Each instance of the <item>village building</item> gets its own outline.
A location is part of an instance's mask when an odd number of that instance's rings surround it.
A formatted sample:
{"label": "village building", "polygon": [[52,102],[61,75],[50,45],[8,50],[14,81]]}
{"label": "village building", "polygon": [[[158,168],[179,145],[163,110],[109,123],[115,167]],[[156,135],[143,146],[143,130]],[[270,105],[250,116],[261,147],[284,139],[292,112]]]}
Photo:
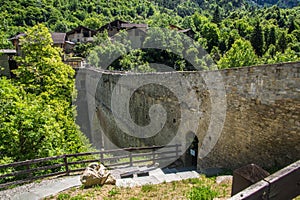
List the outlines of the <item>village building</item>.
{"label": "village building", "polygon": [[111,37],[118,33],[122,28],[121,29],[122,24],[126,24],[129,23],[121,20],[115,20],[111,22],[104,25],[96,31],[98,32],[102,32],[107,31],[109,37]]}
{"label": "village building", "polygon": [[83,26],[79,26],[66,33],[66,40],[75,43],[80,43],[93,42],[94,40],[94,38],[93,38],[97,33],[97,31],[93,30]]}

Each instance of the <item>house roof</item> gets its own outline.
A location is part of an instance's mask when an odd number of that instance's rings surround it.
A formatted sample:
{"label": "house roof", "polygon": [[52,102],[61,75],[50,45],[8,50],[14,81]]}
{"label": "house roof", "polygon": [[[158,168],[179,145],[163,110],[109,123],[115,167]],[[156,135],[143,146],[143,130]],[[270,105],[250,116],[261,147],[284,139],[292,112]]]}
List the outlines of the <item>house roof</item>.
{"label": "house roof", "polygon": [[104,31],[106,29],[114,27],[119,27],[123,24],[125,24],[129,23],[121,20],[115,20],[113,21],[108,23],[99,28],[97,31]]}
{"label": "house roof", "polygon": [[24,33],[20,33],[9,39],[10,40],[18,40],[22,37],[26,36],[26,34]]}
{"label": "house roof", "polygon": [[51,36],[53,40],[54,45],[55,44],[61,44],[65,43],[66,33],[65,33],[53,32],[55,33],[51,33]]}
{"label": "house roof", "polygon": [[[65,42],[66,34],[66,33],[53,32],[52,34],[51,32],[51,36],[54,44],[63,44]],[[9,39],[10,40],[18,40],[22,37],[26,36],[26,34],[24,33],[20,33]]]}
{"label": "house roof", "polygon": [[96,34],[98,32],[96,31],[83,26],[79,26],[75,28],[66,33],[67,35],[74,34],[76,32],[80,31],[82,29],[89,31],[93,32],[92,33],[92,34]]}
{"label": "house roof", "polygon": [[169,25],[170,29],[183,30],[183,29],[175,25],[171,24]]}

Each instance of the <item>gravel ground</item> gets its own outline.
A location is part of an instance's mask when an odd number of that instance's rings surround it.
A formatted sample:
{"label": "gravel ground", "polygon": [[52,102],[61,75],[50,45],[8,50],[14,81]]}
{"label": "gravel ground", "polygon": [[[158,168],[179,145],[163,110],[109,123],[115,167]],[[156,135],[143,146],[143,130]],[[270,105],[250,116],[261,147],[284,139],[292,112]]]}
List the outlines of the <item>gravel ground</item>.
{"label": "gravel ground", "polygon": [[36,188],[47,187],[47,185],[58,182],[62,181],[64,178],[62,177],[60,178],[47,179],[40,181],[42,182],[34,182],[27,184],[15,187],[14,188],[1,191],[0,192],[0,200],[9,200],[13,199],[13,197],[19,194],[21,194],[25,192],[28,192],[35,189]]}

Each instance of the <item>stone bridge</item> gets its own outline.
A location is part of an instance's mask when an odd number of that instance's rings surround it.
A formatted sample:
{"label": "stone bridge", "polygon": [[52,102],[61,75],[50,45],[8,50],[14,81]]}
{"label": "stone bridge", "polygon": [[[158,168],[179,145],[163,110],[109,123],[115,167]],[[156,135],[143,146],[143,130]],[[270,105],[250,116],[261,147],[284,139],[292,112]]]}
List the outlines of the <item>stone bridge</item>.
{"label": "stone bridge", "polygon": [[[219,168],[234,169],[250,163],[254,163],[268,169],[276,167],[282,167],[300,159],[300,62],[246,67],[215,71],[173,72],[141,74],[103,71],[93,68],[87,68],[77,69],[76,84],[78,95],[76,104],[78,113],[77,122],[94,146],[99,149],[103,148],[107,149],[119,147],[163,145],[172,143],[180,143],[188,149],[182,148],[183,155],[181,159],[184,165],[188,165],[187,161],[191,154],[196,153],[197,169]],[[146,137],[138,137],[127,133],[136,131]],[[163,108],[163,112],[156,111]],[[127,117],[131,119],[123,119]]]}

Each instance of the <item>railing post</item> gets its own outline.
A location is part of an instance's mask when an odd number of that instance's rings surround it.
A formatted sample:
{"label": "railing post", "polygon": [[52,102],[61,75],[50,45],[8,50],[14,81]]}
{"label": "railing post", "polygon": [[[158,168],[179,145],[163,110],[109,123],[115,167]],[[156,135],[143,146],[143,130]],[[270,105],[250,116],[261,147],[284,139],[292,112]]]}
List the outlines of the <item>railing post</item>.
{"label": "railing post", "polygon": [[129,151],[130,165],[132,168],[133,164],[132,153],[133,152]]}
{"label": "railing post", "polygon": [[152,160],[154,166],[155,164],[155,148],[153,146],[152,151]]}
{"label": "railing post", "polygon": [[179,152],[178,153],[179,149],[179,144],[176,144],[176,160],[178,158]]}
{"label": "railing post", "polygon": [[104,157],[104,153],[101,149],[100,154],[100,163],[103,164],[105,163],[103,163]]}
{"label": "railing post", "polygon": [[69,175],[69,169],[67,159],[67,155],[64,155],[64,162],[66,171],[66,175]]}
{"label": "railing post", "polygon": [[[30,164],[29,162],[26,166],[26,169],[29,171],[30,171]],[[33,176],[32,172],[29,172],[28,171],[28,175],[31,179]]]}

